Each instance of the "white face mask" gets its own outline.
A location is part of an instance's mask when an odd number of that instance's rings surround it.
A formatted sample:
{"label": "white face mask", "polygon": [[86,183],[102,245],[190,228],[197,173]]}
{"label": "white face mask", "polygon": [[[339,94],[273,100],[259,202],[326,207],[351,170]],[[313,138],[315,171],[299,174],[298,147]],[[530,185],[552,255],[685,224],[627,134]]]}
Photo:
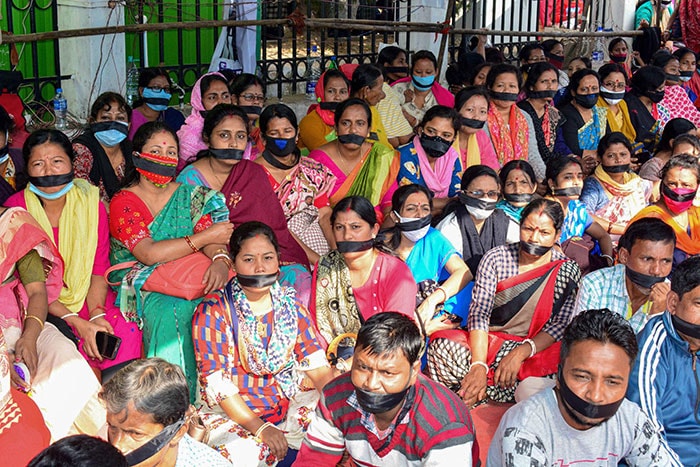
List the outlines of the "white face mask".
{"label": "white face mask", "polygon": [[[467,205],[465,207],[471,216],[478,220],[484,220],[488,218],[494,211],[493,209],[487,209],[479,208]],[[493,202],[493,200],[487,198],[483,198],[484,201]]]}
{"label": "white face mask", "polygon": [[[610,91],[603,86],[601,86],[600,89],[601,95],[606,102],[610,105],[615,105],[622,101],[625,94],[624,92],[620,92],[620,93]],[[621,97],[617,98],[608,97],[604,94],[607,94],[605,93],[616,94]]]}
{"label": "white face mask", "polygon": [[[428,221],[427,225],[415,230],[401,231],[401,234],[408,240],[414,243],[418,242],[421,239],[426,236],[430,228],[430,221]],[[417,221],[425,218],[418,219],[418,218],[403,217],[399,215],[395,210],[394,213],[398,219],[400,224],[408,223]]]}

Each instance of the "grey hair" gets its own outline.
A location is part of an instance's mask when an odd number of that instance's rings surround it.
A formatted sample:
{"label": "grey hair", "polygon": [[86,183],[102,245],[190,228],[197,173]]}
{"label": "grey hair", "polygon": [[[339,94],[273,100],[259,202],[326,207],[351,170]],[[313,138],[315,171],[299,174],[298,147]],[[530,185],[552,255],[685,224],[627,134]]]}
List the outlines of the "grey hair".
{"label": "grey hair", "polygon": [[[103,401],[108,412],[118,414],[128,410],[130,401],[138,412],[150,415],[155,423],[167,426],[183,418],[189,407],[189,391],[186,379],[181,368],[160,358],[150,358],[135,361],[117,372],[109,381],[104,384],[99,394],[99,398]],[[129,415],[126,411],[125,418]]]}

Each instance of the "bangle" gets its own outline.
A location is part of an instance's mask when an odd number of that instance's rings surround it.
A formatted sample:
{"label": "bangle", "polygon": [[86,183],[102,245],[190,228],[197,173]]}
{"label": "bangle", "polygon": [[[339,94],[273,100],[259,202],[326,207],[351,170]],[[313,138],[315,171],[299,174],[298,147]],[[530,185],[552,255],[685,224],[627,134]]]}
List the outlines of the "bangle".
{"label": "bangle", "polygon": [[473,361],[471,362],[470,371],[472,367],[476,365],[481,366],[483,366],[486,370],[487,374],[489,370],[489,366],[484,362],[482,361]]}
{"label": "bangle", "polygon": [[609,266],[612,266],[614,263],[614,259],[612,256],[604,254],[601,254],[600,257],[603,258],[608,259],[609,261]]}
{"label": "bangle", "polygon": [[196,247],[192,241],[189,235],[185,235],[184,238],[188,245],[192,250],[195,253],[199,251],[199,248]]}
{"label": "bangle", "polygon": [[254,435],[256,438],[260,438],[261,433],[268,427],[273,426],[274,428],[274,425],[270,422],[266,422],[262,424],[255,433]]}
{"label": "bangle", "polygon": [[36,320],[40,325],[42,330],[44,327],[44,321],[40,318],[38,316],[30,315],[26,315],[24,321],[26,326],[26,321],[27,319],[31,319]]}
{"label": "bangle", "polygon": [[106,314],[105,313],[101,313],[99,314],[98,314],[89,318],[89,321],[92,322],[95,320],[106,316]]}
{"label": "bangle", "polygon": [[226,265],[229,270],[233,270],[234,269],[233,262],[232,262],[228,253],[216,253],[212,258],[212,263],[217,260],[222,260]]}
{"label": "bangle", "polygon": [[70,312],[65,314],[61,316],[60,315],[60,319],[64,320],[68,317],[77,316],[77,314],[72,312]]}
{"label": "bangle", "polygon": [[609,222],[608,229],[607,227],[607,232],[608,234],[612,234],[612,230],[614,226],[614,224],[613,222]]}
{"label": "bangle", "polygon": [[528,344],[531,346],[531,352],[528,358],[532,358],[536,353],[537,351],[536,346],[533,340],[528,338],[529,339],[524,339],[521,344],[521,345]]}
{"label": "bangle", "polygon": [[441,287],[437,287],[435,291],[441,291],[443,295],[443,299],[438,303],[443,303],[448,300],[447,299],[448,297],[446,291],[440,286]]}

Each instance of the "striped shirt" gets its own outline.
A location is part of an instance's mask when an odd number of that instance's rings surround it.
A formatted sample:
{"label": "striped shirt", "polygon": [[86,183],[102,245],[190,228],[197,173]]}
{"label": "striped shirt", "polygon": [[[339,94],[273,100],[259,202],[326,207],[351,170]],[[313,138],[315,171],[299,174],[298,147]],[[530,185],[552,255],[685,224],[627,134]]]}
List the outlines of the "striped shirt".
{"label": "striped shirt", "polygon": [[398,420],[389,434],[380,439],[377,435],[376,429],[368,428],[367,420],[374,418],[348,401],[355,395],[350,373],[345,373],[326,385],[317,409],[317,417],[310,426],[294,465],[306,467],[337,465],[346,450],[357,466],[390,466],[451,465],[470,466],[479,459],[478,448],[470,415],[467,407],[459,397],[438,383],[419,375],[414,386],[410,388],[405,401],[413,400],[412,405],[405,416]]}

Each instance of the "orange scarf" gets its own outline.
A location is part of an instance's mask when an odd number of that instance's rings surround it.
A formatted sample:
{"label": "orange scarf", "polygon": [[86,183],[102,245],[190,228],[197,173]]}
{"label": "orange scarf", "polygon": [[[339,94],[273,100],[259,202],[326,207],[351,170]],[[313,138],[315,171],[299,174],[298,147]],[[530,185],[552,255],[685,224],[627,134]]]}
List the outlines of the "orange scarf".
{"label": "orange scarf", "polygon": [[690,256],[700,254],[700,208],[693,206],[687,211],[690,235],[687,230],[683,229],[673,218],[667,211],[657,205],[651,205],[639,212],[630,222],[631,223],[641,218],[650,217],[661,219],[663,222],[672,227],[676,235],[676,247]]}
{"label": "orange scarf", "polygon": [[506,123],[499,112],[498,112],[492,104],[489,108],[487,120],[489,132],[501,167],[511,160],[528,160],[528,132],[527,121],[519,108],[515,105],[511,106],[508,123]]}

